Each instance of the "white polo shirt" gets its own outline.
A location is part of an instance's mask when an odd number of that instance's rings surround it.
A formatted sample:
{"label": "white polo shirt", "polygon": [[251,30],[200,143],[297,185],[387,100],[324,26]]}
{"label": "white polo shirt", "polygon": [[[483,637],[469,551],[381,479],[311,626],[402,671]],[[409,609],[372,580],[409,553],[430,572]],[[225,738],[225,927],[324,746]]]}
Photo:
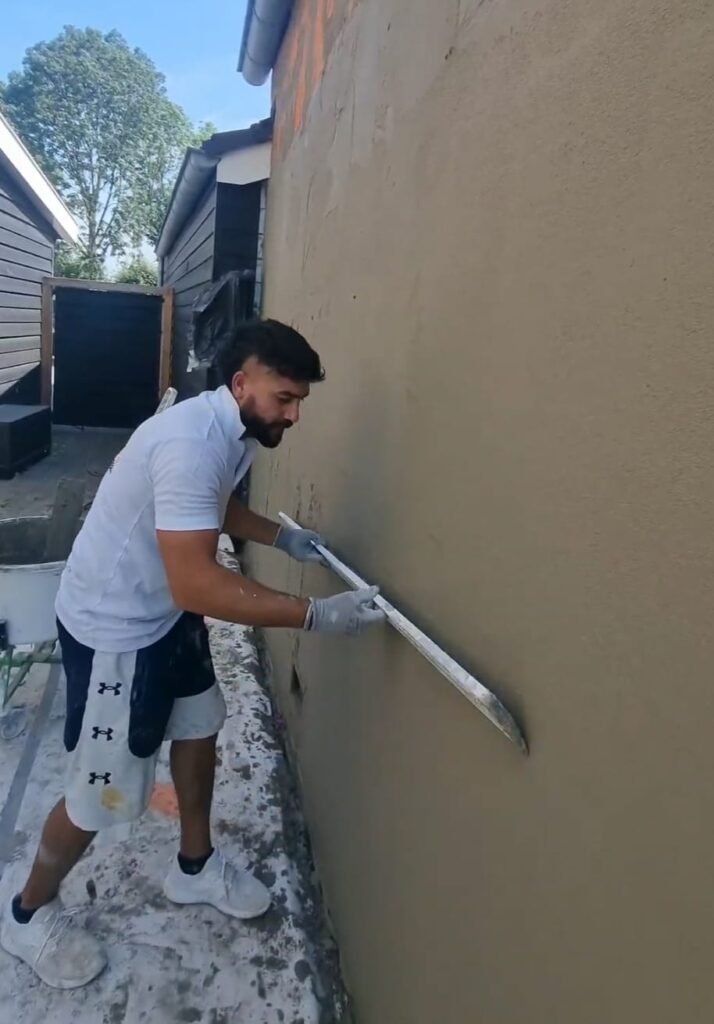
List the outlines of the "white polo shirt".
{"label": "white polo shirt", "polygon": [[166,634],[182,614],[172,600],[155,530],[180,531],[221,529],[230,495],[254,459],[257,441],[246,438],[237,403],[226,386],[185,401],[147,420],[136,430],[103,479],[62,574],[55,610],[66,629],[80,642],[97,650],[113,652],[134,651],[150,645]]}

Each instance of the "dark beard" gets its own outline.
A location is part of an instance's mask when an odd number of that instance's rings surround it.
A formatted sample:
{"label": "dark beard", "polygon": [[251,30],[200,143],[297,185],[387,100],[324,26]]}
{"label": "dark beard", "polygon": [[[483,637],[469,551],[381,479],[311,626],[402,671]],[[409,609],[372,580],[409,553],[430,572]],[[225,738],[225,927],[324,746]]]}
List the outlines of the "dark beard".
{"label": "dark beard", "polygon": [[267,448],[275,448],[280,444],[284,432],[291,424],[285,421],[277,423],[268,424],[258,417],[241,409],[241,418],[246,431],[246,436],[256,439],[261,445]]}

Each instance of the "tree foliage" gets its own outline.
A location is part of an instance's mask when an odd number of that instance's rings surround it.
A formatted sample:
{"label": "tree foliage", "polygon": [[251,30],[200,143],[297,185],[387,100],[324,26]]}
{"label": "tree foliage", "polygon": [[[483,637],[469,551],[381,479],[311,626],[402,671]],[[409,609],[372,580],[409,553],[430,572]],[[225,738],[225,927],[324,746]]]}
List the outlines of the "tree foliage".
{"label": "tree foliage", "polygon": [[55,267],[54,271],[56,276],[76,279],[95,280],[105,280],[105,271],[103,263],[96,258],[90,257],[79,246],[61,242],[57,246],[55,257]]}
{"label": "tree foliage", "polygon": [[67,27],[54,40],[33,45],[26,52],[21,70],[10,73],[7,83],[0,85],[0,105],[83,225],[81,241],[72,254],[66,254],[70,267],[81,267],[90,277],[101,276],[108,254],[120,255],[146,239],[155,242],[175,176],[186,146],[196,140],[195,130],[181,108],[168,99],[163,76],[144,52],[130,47],[119,33]]}
{"label": "tree foliage", "polygon": [[141,253],[136,253],[125,263],[121,266],[115,277],[117,283],[153,286],[158,285],[158,269],[155,263],[150,263]]}
{"label": "tree foliage", "polygon": [[138,214],[143,227],[144,237],[154,246],[157,242],[174,185],[186,148],[199,146],[217,130],[211,122],[204,122],[180,135],[178,145],[175,137],[169,132],[161,138],[152,155],[150,163],[147,168],[147,185]]}

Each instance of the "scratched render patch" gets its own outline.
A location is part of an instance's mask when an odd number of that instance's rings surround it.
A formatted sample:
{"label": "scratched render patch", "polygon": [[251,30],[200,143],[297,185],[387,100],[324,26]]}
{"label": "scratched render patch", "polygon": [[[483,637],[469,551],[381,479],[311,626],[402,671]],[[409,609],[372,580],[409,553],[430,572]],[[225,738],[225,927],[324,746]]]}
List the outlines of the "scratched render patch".
{"label": "scratched render patch", "polygon": [[[214,813],[215,835],[227,853],[256,872],[272,890],[275,905],[262,921],[252,924],[232,920],[209,908],[173,908],[160,891],[166,867],[177,846],[177,822],[170,812],[150,811],[141,822],[105,833],[69,878],[63,894],[68,905],[79,905],[110,951],[110,968],[96,984],[73,994],[47,990],[27,969],[0,950],[0,1001],[8,1018],[19,1024],[39,1024],[49,1017],[57,1024],[173,1024],[187,1022],[210,1024],[347,1024],[346,1002],[339,978],[337,953],[325,931],[295,791],[276,730],[270,701],[258,678],[259,660],[252,631],[225,624],[211,624],[211,640],[217,674],[223,685],[229,716],[221,738]],[[63,764],[61,737],[63,707],[61,694],[55,703],[29,781],[12,842],[6,846],[15,853],[1,884],[3,898],[16,887],[32,856],[42,820],[60,793]],[[0,753],[0,768],[12,776],[21,751],[17,743]],[[37,669],[26,694],[29,704],[37,701],[34,691],[44,689],[45,669]],[[165,750],[157,773],[159,784],[170,781]]]}

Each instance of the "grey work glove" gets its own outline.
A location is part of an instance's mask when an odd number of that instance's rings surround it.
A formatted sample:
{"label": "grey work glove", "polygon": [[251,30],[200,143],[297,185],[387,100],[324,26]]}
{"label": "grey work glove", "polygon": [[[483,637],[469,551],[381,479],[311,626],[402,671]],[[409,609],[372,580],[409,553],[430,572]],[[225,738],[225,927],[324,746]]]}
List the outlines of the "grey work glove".
{"label": "grey work glove", "polygon": [[293,558],[301,562],[316,562],[324,565],[324,560],[314,546],[316,543],[324,546],[325,542],[321,535],[311,530],[281,526],[274,542],[273,546],[286,553]]}
{"label": "grey work glove", "polygon": [[358,635],[371,625],[383,622],[385,618],[384,612],[374,606],[374,600],[380,591],[376,585],[368,588],[342,593],[326,599],[314,598],[310,600],[310,607],[304,628],[309,631],[349,635]]}

